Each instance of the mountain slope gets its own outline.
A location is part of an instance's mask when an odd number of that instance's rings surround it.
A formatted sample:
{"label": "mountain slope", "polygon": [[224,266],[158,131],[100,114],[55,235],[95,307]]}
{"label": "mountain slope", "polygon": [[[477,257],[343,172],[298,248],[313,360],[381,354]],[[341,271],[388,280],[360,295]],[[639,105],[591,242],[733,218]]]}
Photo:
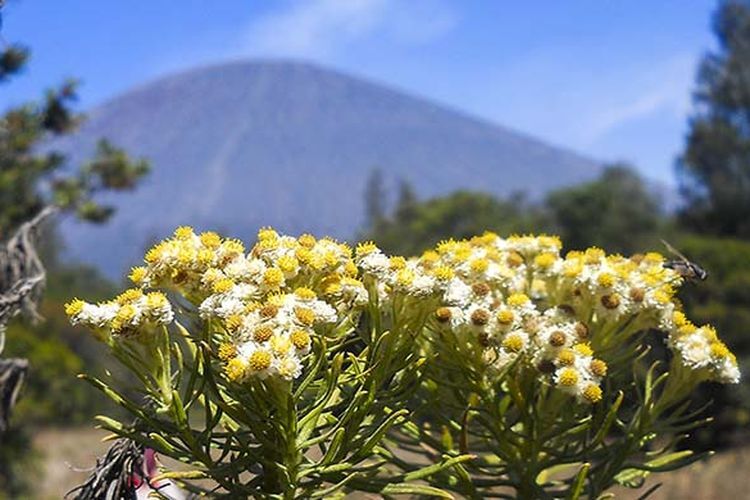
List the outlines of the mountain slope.
{"label": "mountain slope", "polygon": [[120,210],[105,227],[91,227],[68,221],[63,228],[70,256],[95,264],[111,275],[136,262],[148,240],[167,235],[176,225],[189,223],[200,228],[216,228],[243,239],[250,238],[259,226],[273,225],[292,233],[307,231],[347,238],[353,235],[363,220],[363,190],[372,168],[381,168],[392,186],[401,178],[412,183],[421,197],[447,193],[459,188],[481,190],[503,195],[520,188],[536,196],[548,189],[592,178],[600,170],[595,162],[512,131],[393,90],[314,65],[295,62],[269,61],[231,63],[201,68],[159,79],[116,98],[89,113],[89,119],[76,135],[52,146],[69,153],[74,161],[85,159],[99,137],[105,137],[135,155],[148,157],[154,166],[153,172],[135,192],[108,197]]}

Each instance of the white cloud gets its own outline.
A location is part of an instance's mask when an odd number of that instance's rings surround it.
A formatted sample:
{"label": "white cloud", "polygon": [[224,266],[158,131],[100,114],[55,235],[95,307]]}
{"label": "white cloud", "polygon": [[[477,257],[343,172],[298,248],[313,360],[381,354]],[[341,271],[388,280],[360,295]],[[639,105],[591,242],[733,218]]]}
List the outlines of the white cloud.
{"label": "white cloud", "polygon": [[582,145],[591,145],[605,135],[622,126],[658,112],[666,112],[678,118],[684,118],[690,110],[690,89],[694,82],[695,58],[687,56],[678,56],[644,73],[650,76],[643,82],[635,85],[619,99],[602,99],[605,101],[592,112],[588,119],[588,125],[585,129],[585,135],[582,139]]}
{"label": "white cloud", "polygon": [[443,35],[455,25],[456,17],[440,0],[416,0],[408,1],[384,0],[309,0],[289,2],[285,9],[271,13],[253,22],[245,32],[243,45],[250,54],[266,56],[286,56],[325,59],[346,48],[348,44],[374,37],[384,37],[389,40],[404,44],[415,44],[426,43]]}

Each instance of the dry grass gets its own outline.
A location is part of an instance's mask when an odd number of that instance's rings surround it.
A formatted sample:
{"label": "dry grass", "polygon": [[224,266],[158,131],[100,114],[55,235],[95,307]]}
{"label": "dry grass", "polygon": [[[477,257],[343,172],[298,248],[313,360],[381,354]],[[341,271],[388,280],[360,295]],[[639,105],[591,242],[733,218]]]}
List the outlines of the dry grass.
{"label": "dry grass", "polygon": [[[660,482],[664,483],[652,498],[656,500],[702,500],[725,499],[738,500],[750,497],[750,446],[727,453],[718,454],[705,463],[697,463],[686,469],[659,477],[654,477],[645,488],[638,490],[619,489],[615,492],[618,498],[627,499],[637,499],[647,487]],[[38,451],[44,456],[42,480],[37,483],[33,498],[40,499],[59,499],[63,494],[82,481],[89,473],[79,470],[92,466],[97,456],[102,456],[109,444],[100,441],[107,433],[86,428],[73,429],[47,429],[37,434],[34,441]]]}

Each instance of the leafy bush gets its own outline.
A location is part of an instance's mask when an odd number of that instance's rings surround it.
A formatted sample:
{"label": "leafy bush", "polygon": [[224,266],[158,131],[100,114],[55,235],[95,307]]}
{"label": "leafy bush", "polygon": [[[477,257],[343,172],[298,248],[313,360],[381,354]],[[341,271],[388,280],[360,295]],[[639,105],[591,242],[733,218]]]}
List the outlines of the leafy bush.
{"label": "leafy bush", "polygon": [[[135,418],[134,423],[99,416],[103,427],[189,465],[189,469],[163,473],[191,490],[207,492],[198,480],[211,479],[219,491],[235,497],[282,498],[326,497],[348,491],[419,494],[448,497],[454,492],[474,499],[498,494],[498,487],[524,498],[597,498],[615,484],[639,488],[649,474],[677,469],[701,457],[688,450],[674,451],[683,433],[704,423],[688,410],[691,395],[701,382],[736,383],[740,377],[735,357],[710,326],[697,326],[688,320],[673,295],[684,279],[656,252],[626,258],[594,248],[560,257],[561,240],[549,236],[500,238],[492,233],[462,241],[447,240],[418,258],[388,257],[372,243],[360,243],[354,252],[346,245],[306,235],[294,239],[264,228],[248,254],[240,242],[182,227],[146,254],[144,267],[134,268],[130,276],[136,286],[108,302],[91,304],[75,298],[65,308],[73,323],[86,325],[137,378],[144,400],[133,399],[113,377],[88,379]],[[651,359],[648,339],[658,335],[669,348],[667,359]]]}

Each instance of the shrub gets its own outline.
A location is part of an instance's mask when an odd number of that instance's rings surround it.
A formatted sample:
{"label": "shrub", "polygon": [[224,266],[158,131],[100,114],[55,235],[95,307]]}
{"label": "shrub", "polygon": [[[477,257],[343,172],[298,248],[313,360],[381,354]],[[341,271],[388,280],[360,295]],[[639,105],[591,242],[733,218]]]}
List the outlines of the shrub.
{"label": "shrub", "polygon": [[[145,266],[134,268],[130,276],[136,286],[110,301],[92,305],[76,298],[65,307],[73,323],[89,326],[117,360],[137,376],[144,401],[130,399],[114,379],[88,379],[136,418],[132,424],[100,416],[103,427],[189,465],[189,469],[164,473],[193,491],[206,491],[198,480],[209,479],[226,495],[268,498],[325,497],[347,491],[418,494],[451,497],[451,491],[472,498],[511,494],[524,498],[559,496],[596,498],[614,484],[639,487],[649,473],[675,469],[701,457],[687,450],[672,452],[681,434],[701,424],[687,408],[691,393],[701,381],[736,382],[740,376],[736,360],[710,326],[696,326],[685,317],[673,295],[684,279],[657,253],[625,258],[594,248],[560,257],[560,240],[550,236],[500,238],[492,232],[470,240],[444,241],[418,258],[387,257],[373,243],[361,243],[355,250],[334,241],[305,235],[295,239],[264,228],[248,254],[240,242],[183,227],[145,254]],[[651,360],[646,339],[657,335],[665,339],[670,355],[667,360]]]}

